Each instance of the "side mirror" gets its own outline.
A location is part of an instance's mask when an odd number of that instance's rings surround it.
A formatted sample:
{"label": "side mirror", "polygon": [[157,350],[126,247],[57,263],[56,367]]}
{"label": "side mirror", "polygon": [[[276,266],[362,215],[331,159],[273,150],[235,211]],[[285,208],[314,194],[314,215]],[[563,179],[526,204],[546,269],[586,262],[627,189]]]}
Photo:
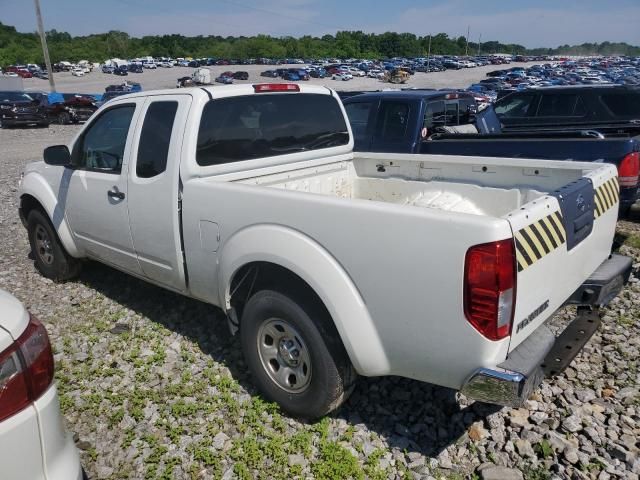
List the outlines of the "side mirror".
{"label": "side mirror", "polygon": [[44,161],[47,165],[60,166],[66,166],[71,164],[71,156],[68,147],[65,145],[56,145],[45,148],[43,156],[44,156]]}

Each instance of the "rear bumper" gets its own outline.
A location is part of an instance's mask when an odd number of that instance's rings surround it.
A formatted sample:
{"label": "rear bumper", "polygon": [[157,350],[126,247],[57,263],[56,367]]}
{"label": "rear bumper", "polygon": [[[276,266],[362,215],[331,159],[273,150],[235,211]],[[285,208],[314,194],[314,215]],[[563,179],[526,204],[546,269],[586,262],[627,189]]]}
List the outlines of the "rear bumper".
{"label": "rear bumper", "polygon": [[636,202],[639,198],[640,189],[637,187],[620,187],[620,196],[619,200],[621,209],[627,209]]}
{"label": "rear bumper", "polygon": [[552,376],[562,372],[585,345],[600,325],[601,319],[598,310],[590,307],[605,305],[617,295],[628,280],[631,270],[631,259],[620,255],[612,255],[592,274],[570,299],[567,304],[579,304],[577,315],[557,338],[544,323],[514,350],[510,352],[506,361],[493,368],[481,368],[474,372],[463,386],[461,392],[470,398],[483,402],[515,407],[522,406],[546,376]]}

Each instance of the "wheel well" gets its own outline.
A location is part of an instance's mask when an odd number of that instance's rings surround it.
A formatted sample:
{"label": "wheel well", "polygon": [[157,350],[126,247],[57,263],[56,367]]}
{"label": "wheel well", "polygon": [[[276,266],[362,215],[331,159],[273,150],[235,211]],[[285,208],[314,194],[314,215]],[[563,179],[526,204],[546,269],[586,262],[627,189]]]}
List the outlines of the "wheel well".
{"label": "wheel well", "polygon": [[324,309],[324,304],[309,284],[295,273],[282,266],[268,262],[251,262],[238,269],[231,279],[230,290],[231,304],[241,315],[241,309],[252,294],[260,290],[269,289],[293,296],[299,299],[309,300],[321,304]]}
{"label": "wheel well", "polygon": [[[335,339],[346,354],[343,343],[331,316],[324,303],[312,287],[298,275],[284,267],[270,262],[251,262],[238,269],[232,278],[230,286],[230,303],[237,319],[241,319],[244,305],[254,292],[267,289],[274,290],[287,295],[309,307],[320,314],[321,326],[325,331],[326,337]],[[241,328],[240,324],[235,326]]]}
{"label": "wheel well", "polygon": [[30,195],[26,194],[21,196],[20,203],[20,207],[23,217],[25,221],[28,219],[29,213],[35,209],[39,209],[46,214],[45,210],[41,203],[34,197]]}

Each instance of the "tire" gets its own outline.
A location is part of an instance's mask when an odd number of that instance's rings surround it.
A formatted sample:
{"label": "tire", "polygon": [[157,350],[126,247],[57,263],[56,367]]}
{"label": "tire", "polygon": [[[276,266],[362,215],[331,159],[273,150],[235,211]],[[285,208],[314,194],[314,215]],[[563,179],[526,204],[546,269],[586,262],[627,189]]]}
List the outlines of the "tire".
{"label": "tire", "polygon": [[57,119],[58,124],[63,125],[69,124],[71,122],[71,118],[68,112],[63,111],[58,114]]}
{"label": "tire", "polygon": [[48,217],[41,210],[35,209],[29,213],[27,221],[27,227],[30,244],[34,259],[34,264],[36,268],[43,276],[57,282],[65,281],[77,276],[81,268],[81,262],[68,254],[61,243]]}
{"label": "tire", "polygon": [[315,419],[323,416],[339,407],[349,396],[355,384],[356,375],[334,326],[323,307],[312,301],[300,302],[285,294],[270,290],[262,290],[253,295],[244,307],[240,327],[243,354],[256,385],[268,400],[276,402],[287,412],[293,416],[308,419]]}

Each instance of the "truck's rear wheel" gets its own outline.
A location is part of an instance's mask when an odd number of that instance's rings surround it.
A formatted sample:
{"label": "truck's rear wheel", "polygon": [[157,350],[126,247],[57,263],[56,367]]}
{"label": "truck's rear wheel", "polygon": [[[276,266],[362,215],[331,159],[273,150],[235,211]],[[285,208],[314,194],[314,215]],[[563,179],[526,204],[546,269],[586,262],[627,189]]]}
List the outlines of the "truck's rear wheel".
{"label": "truck's rear wheel", "polygon": [[48,218],[39,210],[35,209],[29,213],[27,222],[28,234],[31,248],[34,258],[34,263],[38,271],[44,276],[58,282],[67,280],[77,276],[81,267],[80,261],[70,256],[65,250]]}
{"label": "truck's rear wheel", "polygon": [[243,353],[257,386],[268,399],[277,403],[286,411],[294,416],[311,419],[320,417],[335,409],[344,402],[352,391],[356,376],[346,353],[326,312],[311,302],[299,302],[288,296],[272,290],[262,290],[253,295],[244,307],[240,328]]}

